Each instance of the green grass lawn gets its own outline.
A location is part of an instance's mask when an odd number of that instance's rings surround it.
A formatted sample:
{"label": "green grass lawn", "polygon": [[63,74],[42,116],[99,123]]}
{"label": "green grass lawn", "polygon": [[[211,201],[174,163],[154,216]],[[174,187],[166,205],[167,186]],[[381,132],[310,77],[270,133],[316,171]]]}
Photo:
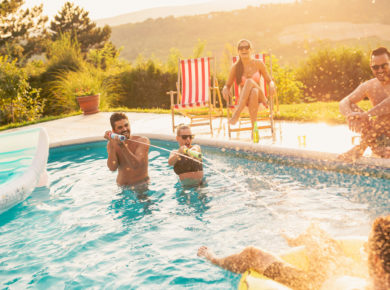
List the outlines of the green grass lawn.
{"label": "green grass lawn", "polygon": [[[345,118],[339,112],[339,102],[314,102],[316,103],[294,104],[280,104],[279,111],[275,116],[275,120],[301,121],[302,122],[324,122],[332,124],[341,124],[345,123]],[[6,125],[0,126],[0,131],[1,131],[13,128],[25,126],[37,123],[45,122],[81,114],[79,110],[78,112],[56,116],[47,116],[37,120],[18,123],[13,123]],[[164,114],[171,113],[171,110],[157,108],[153,109],[131,108],[120,107],[122,108],[112,108],[106,109],[103,111],[114,112],[132,112],[147,113]],[[369,101],[363,101],[358,105],[367,111],[371,106]],[[195,109],[190,112],[197,114],[207,114],[207,109]],[[226,109],[222,112],[226,117]]]}

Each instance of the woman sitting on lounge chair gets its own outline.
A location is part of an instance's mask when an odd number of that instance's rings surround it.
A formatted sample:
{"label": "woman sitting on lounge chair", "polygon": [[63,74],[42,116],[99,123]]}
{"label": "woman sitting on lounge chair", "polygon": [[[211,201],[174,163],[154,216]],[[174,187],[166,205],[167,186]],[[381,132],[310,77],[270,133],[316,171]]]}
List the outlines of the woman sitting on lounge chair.
{"label": "woman sitting on lounge chair", "polygon": [[263,61],[255,59],[251,56],[252,48],[251,42],[245,39],[241,39],[238,43],[237,47],[239,56],[239,60],[232,66],[227,82],[222,91],[224,99],[227,101],[231,93],[231,87],[235,81],[241,87],[239,103],[232,117],[229,121],[231,125],[236,124],[243,109],[248,106],[251,122],[253,128],[255,122],[259,106],[259,103],[263,104],[267,109],[268,105],[267,99],[264,94],[264,93],[259,84],[262,75],[270,87],[270,96],[272,97],[276,92],[276,87],[269,74]]}

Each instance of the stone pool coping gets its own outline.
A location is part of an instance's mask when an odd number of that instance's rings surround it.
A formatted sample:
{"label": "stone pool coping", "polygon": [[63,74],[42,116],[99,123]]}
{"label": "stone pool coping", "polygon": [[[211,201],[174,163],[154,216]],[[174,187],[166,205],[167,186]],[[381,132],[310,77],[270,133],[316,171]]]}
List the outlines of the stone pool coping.
{"label": "stone pool coping", "polygon": [[[226,149],[244,153],[258,153],[254,156],[262,161],[272,162],[289,166],[294,166],[347,173],[390,179],[390,159],[384,159],[372,157],[363,157],[352,163],[344,162],[337,160],[338,153],[321,152],[303,149],[288,148],[256,144],[240,141],[196,137],[196,144],[213,147]],[[50,148],[86,143],[90,142],[105,141],[102,136],[91,137],[72,139],[51,143]],[[175,136],[166,134],[144,133],[137,133],[137,135],[147,136],[148,138],[176,142]]]}

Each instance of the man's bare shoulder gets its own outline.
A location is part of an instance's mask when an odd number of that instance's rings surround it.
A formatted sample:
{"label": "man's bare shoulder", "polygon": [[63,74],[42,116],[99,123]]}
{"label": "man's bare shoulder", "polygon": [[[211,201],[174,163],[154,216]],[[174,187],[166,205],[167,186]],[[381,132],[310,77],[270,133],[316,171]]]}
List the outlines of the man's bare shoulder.
{"label": "man's bare shoulder", "polygon": [[378,85],[379,81],[378,82],[377,78],[373,78],[371,79],[370,79],[364,82],[360,85],[363,89],[364,88],[368,89],[373,88],[377,85]]}
{"label": "man's bare shoulder", "polygon": [[130,140],[141,142],[143,143],[150,144],[150,141],[148,137],[144,136],[132,135]]}

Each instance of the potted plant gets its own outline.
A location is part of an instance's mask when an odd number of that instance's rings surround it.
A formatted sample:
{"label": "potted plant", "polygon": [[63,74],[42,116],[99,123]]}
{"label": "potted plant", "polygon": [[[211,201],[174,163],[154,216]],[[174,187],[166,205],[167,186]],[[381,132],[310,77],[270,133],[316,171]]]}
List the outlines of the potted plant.
{"label": "potted plant", "polygon": [[52,92],[57,95],[61,96],[64,98],[68,98],[70,107],[73,109],[77,109],[78,105],[85,115],[93,114],[99,112],[100,98],[100,92],[104,92],[103,79],[102,75],[91,69],[85,68],[78,71],[65,71],[58,73],[56,79],[52,84]]}
{"label": "potted plant", "polygon": [[76,89],[75,92],[75,96],[78,103],[80,107],[84,114],[85,115],[93,114],[99,112],[100,96],[100,94],[93,90],[88,87],[81,87],[83,88]]}

